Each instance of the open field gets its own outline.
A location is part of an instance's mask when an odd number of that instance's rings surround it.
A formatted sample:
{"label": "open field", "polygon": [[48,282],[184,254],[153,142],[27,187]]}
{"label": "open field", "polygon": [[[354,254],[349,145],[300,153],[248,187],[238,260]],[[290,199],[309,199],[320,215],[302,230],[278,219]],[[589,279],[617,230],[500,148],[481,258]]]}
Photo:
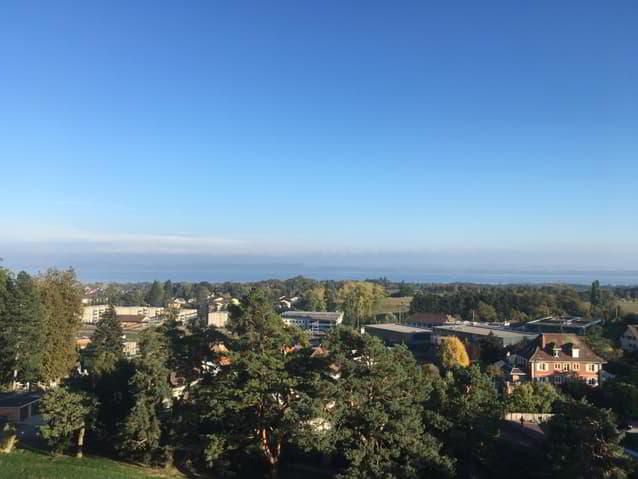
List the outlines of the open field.
{"label": "open field", "polygon": [[638,301],[622,301],[619,303],[621,309],[623,313],[627,314],[628,313],[633,313],[638,314]]}
{"label": "open field", "polygon": [[382,302],[375,312],[375,314],[408,312],[412,298],[411,296],[407,297],[390,297],[384,298]]}
{"label": "open field", "polygon": [[104,458],[90,457],[79,459],[66,456],[58,457],[53,457],[41,452],[23,449],[19,449],[9,454],[0,454],[0,478],[51,479],[176,479],[185,477],[180,474],[152,470],[125,464]]}

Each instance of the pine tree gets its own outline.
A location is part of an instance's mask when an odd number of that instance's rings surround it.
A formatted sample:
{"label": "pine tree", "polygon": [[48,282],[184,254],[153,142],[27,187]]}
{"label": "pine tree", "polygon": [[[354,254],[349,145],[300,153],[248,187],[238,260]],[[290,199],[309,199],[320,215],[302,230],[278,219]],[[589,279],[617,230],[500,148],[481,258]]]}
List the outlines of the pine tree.
{"label": "pine tree", "polygon": [[592,307],[595,307],[600,305],[601,301],[601,297],[600,282],[596,279],[592,284],[590,294],[590,302]]}
{"label": "pine tree", "polygon": [[160,307],[164,305],[164,300],[165,292],[161,283],[157,280],[153,282],[151,287],[145,299],[148,304],[155,307]]}
{"label": "pine tree", "polygon": [[163,402],[170,397],[170,388],[168,382],[169,371],[166,366],[167,360],[167,347],[164,339],[156,330],[147,330],[142,333],[140,344],[140,355],[134,362],[135,372],[131,379],[130,383],[134,404],[122,427],[121,435],[120,452],[124,455],[129,456],[148,464],[157,461],[162,450],[162,428],[160,417],[163,407]]}
{"label": "pine tree", "polygon": [[123,331],[115,310],[114,306],[110,305],[98,322],[86,352],[91,359],[91,368],[93,373],[98,376],[114,371],[116,369],[118,362],[124,358],[123,345]]}
{"label": "pine tree", "polygon": [[314,392],[316,376],[312,373],[310,352],[309,348],[299,349],[299,345],[307,345],[307,339],[301,331],[285,326],[279,316],[274,313],[271,302],[262,291],[253,291],[234,309],[228,327],[234,336],[225,338],[224,345],[227,352],[220,353],[219,370],[206,376],[195,392],[195,397],[201,422],[198,427],[207,435],[207,451],[209,460],[218,464],[222,455],[257,449],[270,477],[276,477],[283,448],[287,443],[302,443],[312,432],[310,420],[319,417],[317,396]]}
{"label": "pine tree", "polygon": [[442,444],[425,430],[422,418],[424,414],[423,401],[428,393],[427,383],[411,353],[404,347],[389,350],[378,339],[341,327],[329,338],[326,347],[329,352],[329,363],[340,372],[336,381],[331,413],[336,450],[342,452],[348,461],[348,466],[342,477],[352,479],[385,478],[451,477],[453,472],[453,461],[441,453]]}
{"label": "pine tree", "polygon": [[76,364],[78,357],[75,344],[76,334],[81,325],[82,300],[82,290],[73,270],[65,271],[49,270],[47,273],[37,278],[37,283],[45,313],[43,328],[45,338],[42,352],[43,356],[43,379],[47,381],[57,381],[61,378],[65,377]]}
{"label": "pine tree", "polygon": [[584,401],[580,402],[573,401],[559,403],[556,414],[548,421],[546,428],[550,462],[557,477],[604,479],[609,478],[629,478],[636,468],[631,458],[626,455],[620,443],[622,436],[616,427],[613,415],[609,410],[598,408]]}
{"label": "pine tree", "polygon": [[164,297],[164,305],[167,306],[172,300],[174,296],[173,293],[173,286],[172,281],[168,280],[164,283],[163,287]]}
{"label": "pine tree", "polygon": [[3,298],[0,313],[0,360],[2,364],[2,382],[32,382],[40,379],[43,375],[42,350],[44,346],[43,324],[43,317],[44,313],[37,288],[33,279],[26,272],[21,272],[14,278],[5,274],[0,287]]}

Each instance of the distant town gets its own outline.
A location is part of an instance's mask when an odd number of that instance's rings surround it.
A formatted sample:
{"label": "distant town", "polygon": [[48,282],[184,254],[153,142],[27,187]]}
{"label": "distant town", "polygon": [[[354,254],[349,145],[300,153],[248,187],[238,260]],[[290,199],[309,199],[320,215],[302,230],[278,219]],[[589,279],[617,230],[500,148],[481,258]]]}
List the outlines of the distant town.
{"label": "distant town", "polygon": [[[79,284],[72,271],[51,271],[34,277],[4,269],[0,281],[0,346],[3,360],[0,405],[3,453],[14,454],[16,447],[45,448],[53,453],[130,461],[152,468],[169,468],[177,474],[217,477],[227,474],[295,477],[302,469],[315,477],[379,477],[380,471],[409,469],[437,477],[500,477],[503,463],[526,471],[521,477],[544,477],[552,471],[581,471],[564,477],[609,477],[598,470],[633,475],[638,453],[638,287],[544,285],[425,284],[396,282],[383,278],[360,281],[319,281],[302,277],[246,283],[175,282]],[[600,451],[594,456],[582,455],[589,450]]]}

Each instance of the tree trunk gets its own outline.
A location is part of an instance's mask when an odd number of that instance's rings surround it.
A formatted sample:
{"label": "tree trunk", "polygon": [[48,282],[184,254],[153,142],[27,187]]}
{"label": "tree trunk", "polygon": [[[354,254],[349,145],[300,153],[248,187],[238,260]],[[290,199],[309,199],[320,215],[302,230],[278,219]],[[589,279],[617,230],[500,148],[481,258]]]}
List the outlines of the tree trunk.
{"label": "tree trunk", "polygon": [[0,449],[0,453],[7,453],[7,454],[12,452],[14,448],[16,443],[17,435],[15,431],[13,431],[6,433],[7,435],[2,445],[2,449]]}
{"label": "tree trunk", "polygon": [[279,461],[281,449],[281,439],[277,439],[276,444],[272,447],[269,439],[267,429],[262,429],[260,432],[260,437],[261,447],[269,472],[268,478],[273,479],[277,479],[279,472]]}
{"label": "tree trunk", "polygon": [[83,456],[83,451],[85,432],[85,428],[84,426],[79,430],[77,438],[77,445],[76,458],[82,458]]}
{"label": "tree trunk", "polygon": [[272,479],[278,479],[279,475],[279,466],[278,462],[274,462],[276,463],[269,463],[269,478]]}

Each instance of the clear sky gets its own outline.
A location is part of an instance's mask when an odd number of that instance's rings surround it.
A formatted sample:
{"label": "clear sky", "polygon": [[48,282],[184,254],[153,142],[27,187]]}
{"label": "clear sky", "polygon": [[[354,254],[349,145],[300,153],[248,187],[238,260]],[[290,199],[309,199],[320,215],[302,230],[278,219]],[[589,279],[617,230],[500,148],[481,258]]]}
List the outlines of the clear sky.
{"label": "clear sky", "polygon": [[51,263],[116,254],[152,257],[290,259],[334,264],[362,262],[447,267],[544,267],[638,269],[638,3],[634,1],[402,1],[106,1],[98,2],[5,0],[0,6],[0,250],[6,264],[19,267],[38,256]]}

